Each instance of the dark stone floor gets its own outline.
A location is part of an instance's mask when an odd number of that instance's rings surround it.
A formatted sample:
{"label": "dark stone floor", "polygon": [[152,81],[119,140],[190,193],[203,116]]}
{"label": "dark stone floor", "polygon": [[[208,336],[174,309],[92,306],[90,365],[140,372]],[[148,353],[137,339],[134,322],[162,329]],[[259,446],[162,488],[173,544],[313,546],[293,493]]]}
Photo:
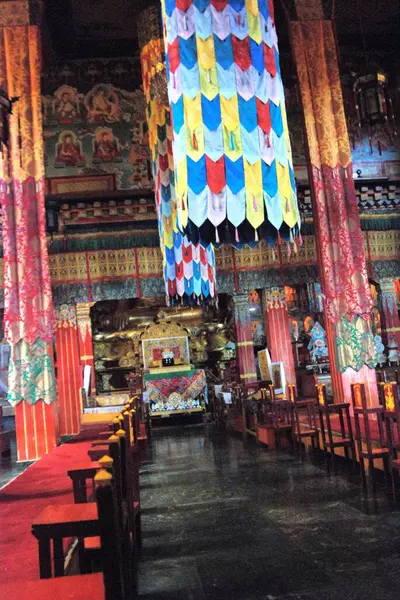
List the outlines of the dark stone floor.
{"label": "dark stone floor", "polygon": [[144,547],[138,575],[139,598],[149,600],[362,600],[400,600],[400,512],[390,509],[385,493],[379,494],[375,504],[367,500],[361,492],[357,477],[348,477],[346,471],[336,476],[328,474],[323,463],[302,459],[284,451],[279,453],[259,447],[251,440],[245,447],[241,439],[216,432],[212,426],[156,431],[141,473]]}
{"label": "dark stone floor", "polygon": [[16,443],[14,417],[5,417],[3,420],[3,429],[11,432],[10,439],[11,452],[0,456],[0,489],[25,470],[31,463],[27,462],[21,463],[17,463],[17,458]]}

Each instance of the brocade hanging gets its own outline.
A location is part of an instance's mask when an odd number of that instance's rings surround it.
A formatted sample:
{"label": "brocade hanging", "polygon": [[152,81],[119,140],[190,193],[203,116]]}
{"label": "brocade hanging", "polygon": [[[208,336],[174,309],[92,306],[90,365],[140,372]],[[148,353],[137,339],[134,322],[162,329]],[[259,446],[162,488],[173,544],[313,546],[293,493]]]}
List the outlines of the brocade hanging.
{"label": "brocade hanging", "polygon": [[54,321],[45,224],[43,141],[40,82],[40,34],[37,26],[1,27],[0,80],[10,96],[19,96],[20,100],[15,105],[10,121],[10,140],[0,155],[0,195],[2,210],[2,229],[4,256],[4,318],[5,336],[11,347],[8,400],[14,404],[22,400],[33,405],[39,398],[50,404],[55,398],[55,387],[53,365],[47,348],[54,336]]}
{"label": "brocade hanging", "polygon": [[[376,352],[371,350],[373,344],[372,333],[366,328],[362,335],[355,335],[360,323],[369,318],[373,307],[368,277],[353,176],[350,146],[345,117],[335,39],[331,21],[319,20],[291,21],[291,36],[304,112],[307,141],[311,165],[312,186],[314,191],[314,222],[316,230],[318,259],[322,289],[325,300],[327,318],[335,324],[335,345],[337,350],[338,368],[343,373],[349,366],[358,372],[364,364],[371,367],[376,363]],[[307,16],[308,2],[304,0],[300,3]]]}
{"label": "brocade hanging", "polygon": [[298,233],[300,223],[287,122],[272,0],[162,0],[165,39],[167,56],[168,94],[171,107],[174,138],[172,150],[175,166],[178,228],[193,242],[229,242],[237,244],[259,240],[259,234],[274,243],[279,236],[291,242]]}

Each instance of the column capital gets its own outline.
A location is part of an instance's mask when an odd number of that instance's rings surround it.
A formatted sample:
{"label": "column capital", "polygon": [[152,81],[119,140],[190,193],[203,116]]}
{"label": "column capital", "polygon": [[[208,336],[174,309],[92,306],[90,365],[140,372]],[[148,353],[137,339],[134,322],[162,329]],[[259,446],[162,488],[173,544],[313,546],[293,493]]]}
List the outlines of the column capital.
{"label": "column capital", "polygon": [[146,2],[139,6],[137,24],[138,37],[140,50],[153,39],[163,39],[162,21],[161,17],[160,4],[160,0],[146,0]]}
{"label": "column capital", "polygon": [[0,0],[0,26],[5,27],[38,25],[42,22],[43,6],[43,0]]}
{"label": "column capital", "polygon": [[324,9],[321,0],[294,0],[295,8],[296,8],[297,18],[302,21],[319,20],[324,20]]}
{"label": "column capital", "polygon": [[236,293],[231,295],[235,306],[242,305],[248,305],[249,303],[249,295],[246,293]]}
{"label": "column capital", "polygon": [[382,294],[395,294],[395,291],[394,282],[393,278],[384,278],[380,280],[379,281],[380,288]]}
{"label": "column capital", "polygon": [[386,278],[379,281],[381,296],[381,305],[384,311],[387,310],[393,315],[397,314],[398,306],[397,298],[395,290],[394,280],[390,278]]}
{"label": "column capital", "polygon": [[77,325],[77,318],[76,309],[75,305],[64,304],[58,307],[55,307],[54,311],[57,328],[63,328],[72,326],[73,327]]}
{"label": "column capital", "polygon": [[76,306],[76,315],[78,324],[82,324],[84,323],[86,324],[88,320],[90,323],[90,310],[95,303],[93,302],[87,302],[85,303],[77,303]]}
{"label": "column capital", "polygon": [[286,298],[285,295],[285,291],[283,287],[270,287],[262,290],[262,301],[264,309],[269,310],[276,309],[287,308]]}

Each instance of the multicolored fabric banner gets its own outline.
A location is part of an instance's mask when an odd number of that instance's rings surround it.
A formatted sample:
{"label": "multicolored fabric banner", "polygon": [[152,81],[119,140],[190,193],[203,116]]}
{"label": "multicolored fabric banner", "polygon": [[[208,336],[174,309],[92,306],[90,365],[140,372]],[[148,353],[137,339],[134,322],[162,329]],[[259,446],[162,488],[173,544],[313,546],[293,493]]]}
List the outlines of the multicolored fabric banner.
{"label": "multicolored fabric banner", "polygon": [[11,347],[9,387],[8,401],[15,404],[22,400],[32,405],[41,399],[50,404],[55,398],[55,386],[52,360],[47,348],[54,335],[54,318],[49,270],[45,224],[43,143],[40,82],[40,32],[37,26],[1,27],[0,79],[10,97],[19,95],[20,99],[14,106],[13,114],[10,118],[10,140],[0,155],[0,197],[2,209],[3,243],[4,252],[5,304],[4,316],[5,336]]}
{"label": "multicolored fabric banner", "polygon": [[[172,303],[179,299],[184,303],[213,301],[217,297],[216,286],[214,249],[211,245],[192,244],[179,229],[177,219],[177,204],[175,192],[174,165],[172,153],[173,135],[166,86],[164,44],[162,38],[153,38],[141,48],[141,60],[143,83],[147,104],[146,113],[149,132],[149,143],[152,154],[154,182],[161,248],[163,256],[163,266],[167,303]],[[158,19],[161,37],[161,16],[155,7],[150,7],[144,13],[147,19]],[[139,26],[143,21],[143,14]]]}
{"label": "multicolored fabric banner", "polygon": [[161,0],[162,5],[167,59],[168,94],[171,107],[174,136],[172,150],[175,166],[178,228],[193,242],[212,243],[227,242],[236,243],[257,241],[261,235],[274,244],[279,235],[288,241],[293,241],[299,230],[299,217],[282,81],[280,73],[277,37],[272,0]]}

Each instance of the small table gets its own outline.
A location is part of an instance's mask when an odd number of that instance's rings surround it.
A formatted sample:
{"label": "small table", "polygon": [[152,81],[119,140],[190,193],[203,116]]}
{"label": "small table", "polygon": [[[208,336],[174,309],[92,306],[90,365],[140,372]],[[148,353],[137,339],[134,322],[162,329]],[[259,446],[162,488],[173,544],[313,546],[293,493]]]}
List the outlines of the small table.
{"label": "small table", "polygon": [[52,578],[51,547],[51,540],[53,543],[54,577],[64,576],[64,557],[63,538],[69,538],[76,537],[80,538],[91,537],[95,537],[100,535],[97,503],[80,504],[52,505],[46,507],[40,514],[32,525],[32,533],[38,541],[39,551],[39,559],[40,579]]}

